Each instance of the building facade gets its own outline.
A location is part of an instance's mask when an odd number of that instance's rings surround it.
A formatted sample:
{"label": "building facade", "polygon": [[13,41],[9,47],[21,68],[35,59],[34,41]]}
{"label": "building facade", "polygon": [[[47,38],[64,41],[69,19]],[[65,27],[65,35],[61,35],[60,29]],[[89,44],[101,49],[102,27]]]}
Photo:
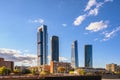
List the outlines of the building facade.
{"label": "building facade", "polygon": [[50,64],[50,73],[58,73],[58,68],[60,67],[64,67],[65,69],[65,73],[68,73],[71,68],[71,64],[67,62],[61,62],[51,61]]}
{"label": "building facade", "polygon": [[79,66],[78,53],[78,45],[77,40],[73,42],[72,45],[71,60],[71,66],[74,68],[80,67]]}
{"label": "building facade", "polygon": [[112,63],[110,64],[106,64],[106,70],[110,72],[119,72],[120,70],[120,66],[116,64]]}
{"label": "building facade", "polygon": [[51,61],[59,61],[59,40],[58,36],[52,36],[51,39]]}
{"label": "building facade", "polygon": [[106,73],[107,72],[105,68],[90,68],[84,67],[80,67],[75,70],[77,72],[78,69],[85,71],[86,75],[89,75],[91,73],[93,75],[98,75],[104,73]]}
{"label": "building facade", "polygon": [[12,72],[14,68],[14,62],[12,61],[4,61],[4,58],[0,58],[0,67],[5,66],[5,67],[10,69]]}
{"label": "building facade", "polygon": [[92,62],[92,45],[85,45],[84,49],[85,55],[85,67],[90,68],[94,67],[91,65],[93,65]]}
{"label": "building facade", "polygon": [[48,63],[48,58],[47,60],[48,52],[48,47],[47,42],[48,44],[48,39],[47,26],[46,25],[42,25],[38,28],[37,37],[37,62],[38,66],[43,65]]}

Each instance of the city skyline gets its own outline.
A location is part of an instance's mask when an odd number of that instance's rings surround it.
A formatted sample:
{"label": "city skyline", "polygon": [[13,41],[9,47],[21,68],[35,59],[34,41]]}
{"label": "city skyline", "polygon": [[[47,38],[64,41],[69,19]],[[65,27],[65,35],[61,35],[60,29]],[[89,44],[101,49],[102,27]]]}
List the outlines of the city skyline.
{"label": "city skyline", "polygon": [[120,12],[120,5],[119,7],[120,1],[118,0],[90,0],[86,1],[82,0],[70,0],[69,2],[66,0],[51,0],[53,1],[45,0],[39,0],[34,1],[30,0],[11,0],[8,4],[8,0],[1,0],[0,3],[0,53],[0,57],[6,58],[4,59],[6,60],[15,61],[15,65],[26,65],[35,66],[37,62],[36,57],[37,59],[37,40],[36,31],[38,27],[42,24],[46,24],[48,27],[48,58],[50,62],[50,36],[55,35],[59,36],[59,51],[60,61],[71,62],[71,43],[75,40],[79,41],[78,48],[79,66],[84,66],[84,45],[88,44],[92,44],[93,46],[93,67],[105,67],[106,64],[113,63],[120,64],[119,61],[120,61],[119,56],[119,50],[120,26],[119,22],[120,20],[119,16]]}

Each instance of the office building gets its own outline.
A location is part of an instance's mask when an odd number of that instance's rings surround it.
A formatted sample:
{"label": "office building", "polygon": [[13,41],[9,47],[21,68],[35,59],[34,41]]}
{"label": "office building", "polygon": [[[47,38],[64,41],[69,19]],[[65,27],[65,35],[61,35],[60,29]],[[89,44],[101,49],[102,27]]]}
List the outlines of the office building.
{"label": "office building", "polygon": [[58,36],[52,36],[51,39],[51,61],[59,61],[59,40]]}
{"label": "office building", "polygon": [[71,65],[74,69],[75,68],[79,67],[79,63],[78,60],[79,62],[78,57],[78,45],[77,40],[73,42],[72,45],[71,60]]}
{"label": "office building", "polygon": [[85,55],[85,67],[90,68],[92,68],[92,64],[93,66],[92,61],[92,45],[85,45],[84,49]]}
{"label": "office building", "polygon": [[13,71],[14,67],[14,62],[12,61],[5,61],[4,58],[0,58],[0,67],[4,66],[12,71]]}
{"label": "office building", "polygon": [[47,26],[46,25],[42,25],[38,28],[37,37],[37,60],[38,66],[47,64],[48,60],[47,58],[48,54],[48,44],[47,46],[48,39]]}

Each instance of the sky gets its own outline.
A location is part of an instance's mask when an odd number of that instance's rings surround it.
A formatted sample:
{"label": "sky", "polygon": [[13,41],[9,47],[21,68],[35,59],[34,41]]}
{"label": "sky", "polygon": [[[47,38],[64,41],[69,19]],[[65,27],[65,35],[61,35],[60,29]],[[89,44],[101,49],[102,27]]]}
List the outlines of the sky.
{"label": "sky", "polygon": [[105,68],[105,64],[115,63],[119,65],[120,65],[120,57],[119,59],[120,53],[119,54],[120,47],[119,49],[120,41],[119,43],[120,35],[120,17],[120,0],[68,0],[17,0],[0,0],[0,57],[2,57],[6,60],[14,61],[15,65],[34,66],[36,65],[37,47],[37,28],[42,24],[44,24],[48,26],[48,58],[50,61],[50,37],[54,35],[59,36],[60,49],[59,53],[60,57],[60,61],[69,62],[71,61],[71,46],[73,41],[77,40],[78,42],[78,48],[79,66],[82,67],[84,66],[84,45],[89,44],[93,45],[93,66],[97,68]]}

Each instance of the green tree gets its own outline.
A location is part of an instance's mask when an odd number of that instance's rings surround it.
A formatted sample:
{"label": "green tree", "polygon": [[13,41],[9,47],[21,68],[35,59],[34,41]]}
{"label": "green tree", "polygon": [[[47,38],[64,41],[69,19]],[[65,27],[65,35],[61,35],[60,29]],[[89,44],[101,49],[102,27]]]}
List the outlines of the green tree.
{"label": "green tree", "polygon": [[0,67],[0,74],[3,75],[9,75],[11,71],[11,70],[7,68],[4,66],[2,67]]}

